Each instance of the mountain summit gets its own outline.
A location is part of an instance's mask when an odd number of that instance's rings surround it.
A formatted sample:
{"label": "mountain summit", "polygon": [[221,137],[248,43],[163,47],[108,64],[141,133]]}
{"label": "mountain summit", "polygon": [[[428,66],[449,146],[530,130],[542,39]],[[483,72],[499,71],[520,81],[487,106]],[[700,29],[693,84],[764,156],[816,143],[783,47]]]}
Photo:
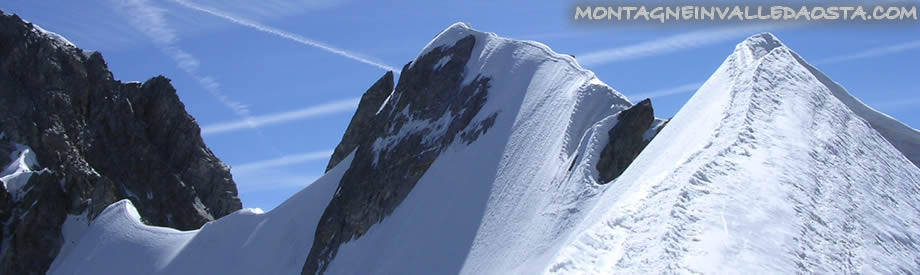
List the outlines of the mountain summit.
{"label": "mountain summit", "polygon": [[[510,260],[493,264],[512,265],[514,260],[552,251],[549,245],[522,251],[517,245],[536,245],[558,239],[569,222],[581,219],[580,208],[592,205],[608,181],[620,175],[660,128],[664,121],[654,118],[650,101],[635,105],[580,66],[570,55],[558,54],[539,42],[509,40],[459,23],[444,30],[403,69],[397,82],[388,72],[366,92],[324,176],[267,214],[241,211],[210,223],[198,231],[180,232],[141,225],[130,202],[111,205],[52,268],[52,273],[96,272],[209,273],[332,273],[347,272],[422,273],[460,271],[467,255],[484,261]],[[94,261],[123,263],[112,267],[85,263],[88,257]],[[499,252],[508,258],[486,256]],[[413,261],[413,265],[395,264],[404,261]],[[504,232],[529,232],[511,235]]]}
{"label": "mountain summit", "polygon": [[909,273],[916,270],[920,251],[914,240],[920,239],[920,171],[891,140],[917,140],[890,130],[901,124],[891,120],[874,120],[884,116],[869,110],[829,80],[770,34],[760,34],[743,41],[625,172],[588,215],[569,240],[541,270],[548,273],[616,273],[639,274],[678,273],[763,273],[780,274],[803,273]]}
{"label": "mountain summit", "polygon": [[[655,118],[651,100],[633,103],[578,64],[574,57],[557,53],[539,42],[510,40],[457,23],[438,34],[398,76],[388,71],[368,89],[327,166],[326,174],[267,214],[245,208],[189,232],[142,224],[143,207],[125,199],[109,206],[88,226],[66,231],[64,248],[51,267],[52,274],[319,274],[464,274],[740,272],[795,273],[894,273],[914,270],[920,252],[912,240],[920,239],[920,168],[914,165],[916,131],[865,107],[770,34],[758,34],[742,42],[677,115],[668,121]],[[80,215],[69,215],[66,224],[79,220]]]}

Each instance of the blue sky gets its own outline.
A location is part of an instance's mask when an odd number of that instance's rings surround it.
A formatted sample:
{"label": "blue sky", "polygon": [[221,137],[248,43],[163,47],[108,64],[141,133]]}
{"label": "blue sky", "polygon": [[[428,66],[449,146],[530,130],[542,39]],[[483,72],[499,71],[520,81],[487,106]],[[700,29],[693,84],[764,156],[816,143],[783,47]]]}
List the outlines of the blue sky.
{"label": "blue sky", "polygon": [[[179,0],[5,0],[0,8],[62,35],[83,49],[101,51],[118,80],[139,82],[160,74],[170,77],[187,109],[202,125],[205,142],[225,162],[231,165],[245,207],[271,209],[321,175],[331,150],[338,143],[361,94],[389,68],[400,68],[443,29],[457,21],[469,22],[474,28],[508,37],[541,41],[561,53],[575,54],[579,61],[616,89],[635,101],[650,95],[658,117],[672,116],[743,38],[756,32],[751,26],[704,24],[671,26],[599,24],[575,24],[572,20],[574,1],[519,2],[503,1],[367,1],[317,0],[311,1]],[[781,40],[865,102],[916,128],[920,127],[920,68],[920,24],[815,24],[786,28],[766,27]]]}

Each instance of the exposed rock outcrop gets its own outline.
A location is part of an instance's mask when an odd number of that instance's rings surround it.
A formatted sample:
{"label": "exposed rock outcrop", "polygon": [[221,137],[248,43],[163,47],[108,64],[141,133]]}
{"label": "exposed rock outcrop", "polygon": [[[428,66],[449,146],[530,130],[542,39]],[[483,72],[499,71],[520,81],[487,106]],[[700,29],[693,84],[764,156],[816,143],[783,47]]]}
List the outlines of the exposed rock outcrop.
{"label": "exposed rock outcrop", "polygon": [[618,123],[612,128],[608,132],[609,139],[607,145],[602,149],[600,157],[597,164],[597,169],[599,173],[598,182],[604,184],[609,182],[622,174],[631,163],[648,144],[653,136],[663,127],[665,123],[660,123],[661,125],[656,128],[652,127],[655,120],[654,113],[650,99],[646,99],[618,114]]}
{"label": "exposed rock outcrop", "polygon": [[379,223],[401,203],[440,153],[458,137],[469,143],[489,129],[498,114],[491,114],[481,121],[472,121],[486,102],[490,80],[488,76],[477,75],[468,83],[464,84],[466,64],[470,58],[476,39],[471,35],[459,40],[453,45],[440,46],[420,57],[415,64],[410,63],[403,68],[396,88],[387,100],[379,97],[386,91],[389,72],[367,92],[330,164],[335,163],[353,150],[355,155],[350,167],[341,180],[338,191],[326,209],[317,228],[313,245],[303,269],[305,275],[324,271],[328,263],[335,255],[340,244],[362,236],[373,225]]}
{"label": "exposed rock outcrop", "polygon": [[384,102],[394,89],[394,76],[392,72],[387,72],[364,93],[360,101],[357,109],[340,142],[335,149],[326,168],[327,171],[334,167],[352,151],[356,148],[376,121],[374,120]]}
{"label": "exposed rock outcrop", "polygon": [[228,168],[205,146],[195,121],[185,110],[169,80],[161,75],[142,83],[123,83],[114,79],[103,58],[97,51],[89,54],[14,16],[0,14],[0,137],[0,168],[6,168],[23,152],[15,147],[28,148],[34,159],[31,176],[12,196],[7,188],[0,188],[0,218],[3,241],[0,248],[0,274],[29,274],[44,273],[60,249],[62,240],[61,227],[68,214],[86,214],[92,219],[109,204],[122,199],[129,199],[137,206],[145,223],[185,230],[199,228],[204,223],[242,208]]}

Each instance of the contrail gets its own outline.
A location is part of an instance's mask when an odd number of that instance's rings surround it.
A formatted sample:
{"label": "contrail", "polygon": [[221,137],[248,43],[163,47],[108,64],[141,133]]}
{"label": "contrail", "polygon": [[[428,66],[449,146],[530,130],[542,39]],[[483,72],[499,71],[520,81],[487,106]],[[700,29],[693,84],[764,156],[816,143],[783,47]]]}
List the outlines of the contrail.
{"label": "contrail", "polygon": [[125,10],[133,26],[150,38],[159,49],[176,63],[177,67],[195,79],[203,88],[223,105],[230,109],[238,116],[245,120],[249,119],[249,111],[246,105],[234,101],[221,92],[219,83],[212,77],[198,74],[199,60],[194,56],[175,45],[177,38],[175,30],[170,27],[163,16],[163,9],[148,4],[146,0],[115,1],[118,8]]}
{"label": "contrail", "polygon": [[[238,190],[239,194],[246,194],[260,192],[270,191],[287,188],[302,188],[308,186],[320,178],[317,176],[312,175],[304,176],[297,174],[289,174],[275,170],[259,171],[253,170],[246,173],[234,172],[234,179],[237,183],[242,182],[247,182],[247,184],[238,186]],[[250,202],[246,201],[247,206]],[[266,211],[271,209],[263,209]]]}
{"label": "contrail", "polygon": [[286,122],[324,115],[355,110],[360,102],[360,98],[351,98],[343,100],[312,106],[296,110],[280,113],[251,117],[247,119],[236,121],[212,124],[202,127],[201,135],[211,135],[258,127],[268,125],[284,123]]}
{"label": "contrail", "polygon": [[[197,81],[205,90],[221,104],[228,108],[246,124],[251,128],[256,127],[251,117],[250,112],[247,106],[231,99],[221,91],[219,82],[214,77],[199,74],[198,70],[200,63],[196,57],[175,45],[178,39],[175,30],[168,25],[163,14],[164,10],[148,4],[146,0],[128,0],[126,1],[114,1],[119,8],[126,11],[125,13],[131,22],[133,26],[148,36],[161,51],[172,59],[180,69]],[[276,154],[281,155],[280,151],[272,144],[268,144],[267,148],[271,149]],[[267,139],[262,132],[256,129],[256,134],[264,140]]]}
{"label": "contrail", "polygon": [[261,170],[267,168],[283,166],[301,163],[315,160],[328,159],[333,154],[333,150],[327,150],[323,151],[319,151],[293,155],[286,155],[279,158],[259,161],[252,162],[234,166],[233,165],[231,170],[235,173],[243,173]]}
{"label": "contrail", "polygon": [[749,35],[766,30],[769,26],[754,25],[756,26],[727,27],[711,30],[698,31],[685,33],[626,46],[598,51],[577,55],[579,63],[586,66],[597,65],[603,65],[616,62],[665,54],[685,49],[695,48],[730,40]]}
{"label": "contrail", "polygon": [[680,94],[692,92],[696,91],[703,83],[699,82],[695,82],[693,83],[689,83],[673,87],[651,91],[643,93],[633,95],[628,97],[635,100],[639,100],[647,98],[656,98],[663,97]]}
{"label": "contrail", "polygon": [[908,42],[882,47],[872,48],[859,52],[835,56],[818,61],[814,64],[824,65],[859,59],[882,56],[920,48],[920,39]]}
{"label": "contrail", "polygon": [[[815,62],[814,64],[826,65],[850,61],[867,58],[889,55],[920,48],[920,40],[916,40],[908,42],[887,46],[867,49],[859,52],[834,56]],[[633,95],[627,97],[635,99],[655,98],[691,92],[695,92],[704,83],[700,82],[694,82],[673,87],[651,91]],[[917,100],[910,100],[900,102],[896,101],[886,102],[879,103],[880,108],[892,108],[898,106],[909,105]]]}
{"label": "contrail", "polygon": [[253,21],[232,16],[222,11],[212,8],[199,5],[182,0],[171,0],[179,5],[215,16],[219,17],[236,24],[252,28],[256,30],[271,34],[309,46],[321,49],[328,52],[335,54],[385,70],[392,71],[396,74],[401,73],[395,67],[373,61],[350,52],[328,45],[324,43],[306,38],[299,35],[288,32]]}

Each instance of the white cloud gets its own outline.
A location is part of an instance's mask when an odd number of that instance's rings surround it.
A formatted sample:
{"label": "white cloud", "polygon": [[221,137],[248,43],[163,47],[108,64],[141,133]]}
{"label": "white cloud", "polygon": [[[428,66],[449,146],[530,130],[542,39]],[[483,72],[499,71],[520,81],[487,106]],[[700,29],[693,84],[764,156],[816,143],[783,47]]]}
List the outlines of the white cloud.
{"label": "white cloud", "polygon": [[221,92],[219,83],[213,77],[198,75],[199,60],[189,53],[175,45],[178,39],[175,30],[168,25],[164,16],[165,9],[150,5],[147,0],[126,0],[122,1],[115,1],[115,8],[130,20],[131,24],[149,38],[161,51],[172,59],[179,68],[197,80],[203,88],[223,105],[230,109],[237,115],[248,121],[249,111],[246,105],[234,101]]}
{"label": "white cloud", "polygon": [[[845,62],[860,59],[889,55],[920,48],[920,39],[913,41],[887,46],[867,49],[859,52],[835,56],[815,62],[814,64],[820,64],[824,65]],[[694,82],[667,88],[627,96],[634,100],[640,100],[646,98],[655,98],[686,93],[695,92],[704,83],[700,82]],[[875,104],[880,109],[892,111],[900,109],[906,106],[912,106],[916,104],[918,99],[911,99],[909,100],[898,100],[882,102]]]}
{"label": "white cloud", "polygon": [[170,0],[173,2],[185,7],[209,14],[226,20],[236,24],[244,26],[263,32],[268,33],[286,39],[305,45],[320,49],[340,56],[385,70],[392,71],[397,75],[401,72],[394,67],[384,64],[345,50],[337,48],[321,42],[306,38],[302,36],[272,27],[250,20],[232,16],[225,12],[209,7],[207,7],[181,0]]}
{"label": "white cloud", "polygon": [[709,30],[689,32],[626,46],[596,51],[578,55],[578,60],[580,64],[587,66],[592,66],[603,65],[616,62],[665,54],[681,50],[695,48],[721,42],[733,40],[760,32],[765,31],[767,26],[754,25],[755,26],[727,27]]}
{"label": "white cloud", "polygon": [[201,6],[219,7],[225,11],[231,11],[235,14],[247,15],[250,18],[271,19],[299,14],[312,11],[334,7],[344,2],[343,0],[261,0],[257,1],[247,0],[194,0],[193,2]]}
{"label": "white cloud", "polygon": [[646,92],[627,96],[633,100],[641,100],[647,98],[657,98],[686,93],[694,92],[704,83],[698,82],[689,83],[673,87],[651,91]]}
{"label": "white cloud", "polygon": [[[233,176],[234,181],[237,185],[239,194],[243,195],[246,194],[264,192],[279,192],[283,189],[300,189],[309,185],[320,178],[311,172],[290,172],[285,169],[276,169],[268,168],[266,169],[248,171],[244,173],[234,171]],[[244,204],[250,204],[250,201],[244,201]],[[321,169],[315,173],[322,173]]]}
{"label": "white cloud", "polygon": [[146,0],[124,0],[120,1],[114,1],[116,5],[116,10],[122,11],[126,18],[130,20],[132,25],[136,29],[143,33],[155,43],[162,47],[168,47],[176,41],[176,34],[174,30],[168,26],[163,15],[165,10],[155,6],[149,5]]}
{"label": "white cloud", "polygon": [[247,129],[305,119],[325,115],[343,112],[353,112],[357,107],[361,98],[351,98],[348,99],[311,106],[291,111],[266,115],[252,117],[243,120],[219,123],[206,125],[202,127],[202,135],[210,135],[230,132]]}
{"label": "white cloud", "polygon": [[248,173],[265,169],[302,163],[310,161],[326,159],[330,158],[333,153],[332,149],[323,151],[311,152],[301,154],[280,156],[282,157],[273,159],[257,161],[234,166],[232,166],[231,171],[235,174],[241,174]]}
{"label": "white cloud", "polygon": [[916,40],[899,44],[867,49],[859,52],[835,56],[817,61],[815,64],[825,65],[860,59],[883,56],[920,48],[920,40]]}
{"label": "white cloud", "polygon": [[188,53],[180,49],[170,45],[171,46],[165,46],[162,50],[166,55],[171,57],[177,64],[180,69],[186,72],[197,72],[200,62],[195,57]]}

